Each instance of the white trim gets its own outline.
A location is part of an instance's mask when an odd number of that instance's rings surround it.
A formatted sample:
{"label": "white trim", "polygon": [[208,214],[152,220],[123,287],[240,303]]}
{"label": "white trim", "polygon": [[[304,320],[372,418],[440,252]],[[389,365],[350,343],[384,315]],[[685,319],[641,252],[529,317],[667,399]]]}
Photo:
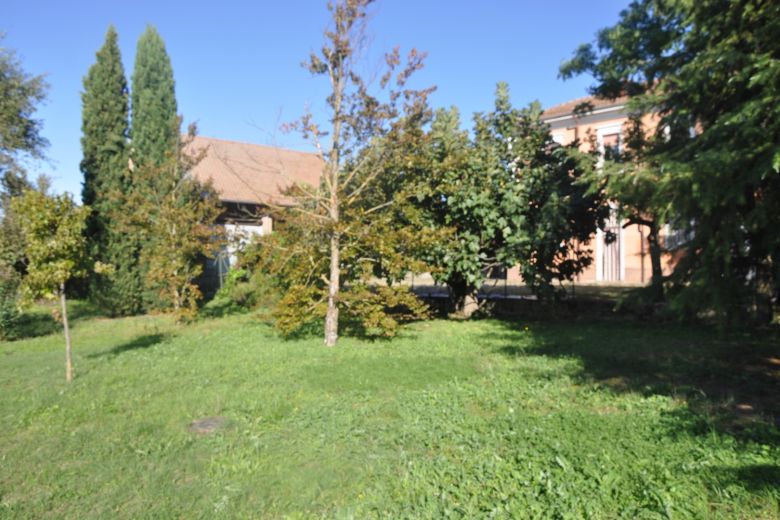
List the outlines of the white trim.
{"label": "white trim", "polygon": [[620,253],[621,258],[620,259],[621,264],[620,267],[620,281],[626,281],[626,248],[624,242],[624,229],[622,220],[618,222],[619,227],[618,230]]}
{"label": "white trim", "polygon": [[541,120],[546,123],[551,123],[563,121],[576,118],[585,117],[593,115],[597,115],[622,110],[626,105],[617,105],[615,106],[597,109],[583,113],[582,115],[569,114],[548,119],[543,118],[542,116]]}
{"label": "white trim", "polygon": [[596,128],[599,157],[596,167],[601,168],[604,163],[605,150],[603,140],[606,135],[618,134],[618,149],[621,150],[623,143],[623,122],[618,123],[613,123],[601,126]]}
{"label": "white trim", "polygon": [[597,228],[596,247],[596,281],[603,281],[604,276],[603,275],[604,268],[603,261],[604,236],[603,232],[601,228]]}

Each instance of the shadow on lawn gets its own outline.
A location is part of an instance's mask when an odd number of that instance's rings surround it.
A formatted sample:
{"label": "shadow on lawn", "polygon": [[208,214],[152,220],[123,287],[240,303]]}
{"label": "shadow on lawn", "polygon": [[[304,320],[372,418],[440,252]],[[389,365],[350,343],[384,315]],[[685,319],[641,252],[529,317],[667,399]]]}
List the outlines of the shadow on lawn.
{"label": "shadow on lawn", "polygon": [[159,344],[168,339],[169,335],[158,333],[139,336],[129,341],[116,346],[108,350],[103,351],[87,355],[88,358],[99,358],[109,356],[115,356],[129,351],[145,349],[155,345]]}
{"label": "shadow on lawn", "polygon": [[[62,325],[52,314],[53,310],[59,313],[59,303],[48,303],[37,306],[31,310],[22,314],[15,323],[11,339],[16,340],[43,336],[62,332]],[[73,300],[68,302],[68,315],[71,326],[81,320],[104,316],[104,314],[99,307],[86,301]]]}
{"label": "shadow on lawn", "polygon": [[[670,425],[684,425],[689,430],[705,432],[713,428],[742,439],[780,445],[780,332],[777,328],[746,332],[734,332],[724,336],[696,327],[669,326],[631,321],[589,321],[541,322],[531,326],[534,341],[530,347],[517,347],[518,341],[499,348],[500,352],[512,356],[538,355],[581,359],[583,367],[581,378],[617,392],[625,391],[672,396],[686,400],[688,417],[670,418]],[[523,326],[504,320],[507,335],[501,340],[519,340]]]}

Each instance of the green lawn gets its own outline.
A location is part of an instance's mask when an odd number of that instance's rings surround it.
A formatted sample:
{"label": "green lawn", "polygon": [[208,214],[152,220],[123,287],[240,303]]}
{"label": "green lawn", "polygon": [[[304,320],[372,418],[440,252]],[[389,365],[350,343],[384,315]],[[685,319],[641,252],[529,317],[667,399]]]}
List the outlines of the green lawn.
{"label": "green lawn", "polygon": [[[249,315],[207,320],[182,328],[160,316],[113,320],[98,318],[83,306],[74,310],[75,382],[65,385],[62,336],[51,334],[0,345],[0,518],[180,518],[373,517],[742,518],[780,518],[780,434],[771,424],[771,414],[779,417],[780,345],[776,331],[724,337],[703,331],[624,321],[493,322],[419,322],[388,343],[344,339],[336,350],[325,349],[318,338],[283,342]],[[187,429],[193,420],[213,416],[225,417],[228,423],[216,433],[202,436]],[[42,320],[29,331],[49,332]]]}

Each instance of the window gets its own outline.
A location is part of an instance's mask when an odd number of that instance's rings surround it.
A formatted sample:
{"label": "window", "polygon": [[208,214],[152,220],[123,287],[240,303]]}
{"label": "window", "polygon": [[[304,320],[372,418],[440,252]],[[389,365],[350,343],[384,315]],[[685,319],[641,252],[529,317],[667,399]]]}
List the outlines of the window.
{"label": "window", "polygon": [[611,134],[602,135],[603,156],[605,160],[617,161],[621,150],[620,143],[620,133],[611,133]]}

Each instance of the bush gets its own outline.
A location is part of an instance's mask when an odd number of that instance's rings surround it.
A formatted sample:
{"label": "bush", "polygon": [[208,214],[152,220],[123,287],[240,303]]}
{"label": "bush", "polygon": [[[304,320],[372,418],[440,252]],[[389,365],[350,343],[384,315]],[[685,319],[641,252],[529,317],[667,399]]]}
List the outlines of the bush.
{"label": "bush", "polygon": [[8,266],[0,265],[0,340],[4,339],[8,339],[14,336],[15,328],[19,318],[18,301],[18,288],[20,284],[20,277],[14,269]]}
{"label": "bush", "polygon": [[205,310],[207,314],[214,314],[221,315],[252,310],[259,308],[271,310],[280,299],[280,290],[271,276],[258,270],[251,274],[247,268],[237,268],[229,272],[222,286],[217,292],[211,302],[206,305]]}

